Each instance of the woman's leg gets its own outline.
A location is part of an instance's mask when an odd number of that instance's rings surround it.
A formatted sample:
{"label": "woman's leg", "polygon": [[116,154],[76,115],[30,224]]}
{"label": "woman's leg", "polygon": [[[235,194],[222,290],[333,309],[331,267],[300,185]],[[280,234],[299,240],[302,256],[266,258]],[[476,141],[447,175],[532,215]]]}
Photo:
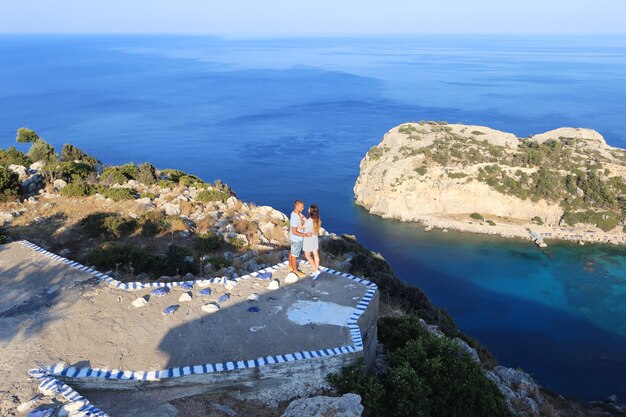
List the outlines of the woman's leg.
{"label": "woman's leg", "polygon": [[319,270],[320,264],[319,252],[320,251],[316,250],[312,252],[314,253],[313,254],[315,265],[315,270]]}
{"label": "woman's leg", "polygon": [[313,252],[305,251],[305,257],[309,263],[311,267],[314,271],[316,270],[315,266],[315,262],[311,255],[312,253]]}

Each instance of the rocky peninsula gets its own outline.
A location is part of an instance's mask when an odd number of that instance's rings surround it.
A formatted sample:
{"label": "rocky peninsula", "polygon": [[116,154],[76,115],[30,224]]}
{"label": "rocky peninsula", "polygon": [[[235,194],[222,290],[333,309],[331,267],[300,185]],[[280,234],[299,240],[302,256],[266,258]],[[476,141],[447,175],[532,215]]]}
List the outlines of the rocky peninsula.
{"label": "rocky peninsula", "polygon": [[561,239],[579,242],[599,242],[621,244],[626,243],[626,151],[608,145],[597,131],[579,128],[561,128],[524,138],[518,138],[513,134],[485,127],[441,122],[405,123],[388,131],[381,142],[369,150],[360,163],[360,174],[354,187],[355,201],[374,214],[387,218],[423,223],[427,230],[434,228],[493,234],[537,240],[540,244],[545,239]]}

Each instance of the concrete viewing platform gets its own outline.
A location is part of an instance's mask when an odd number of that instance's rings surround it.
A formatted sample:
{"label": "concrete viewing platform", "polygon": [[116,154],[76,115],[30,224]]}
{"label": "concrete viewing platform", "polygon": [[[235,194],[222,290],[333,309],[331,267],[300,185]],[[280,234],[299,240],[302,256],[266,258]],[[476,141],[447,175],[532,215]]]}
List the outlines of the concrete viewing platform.
{"label": "concrete viewing platform", "polygon": [[[0,247],[0,366],[9,373],[1,378],[0,391],[18,394],[21,399],[34,394],[35,378],[42,384],[56,380],[65,382],[72,390],[144,390],[185,387],[185,395],[212,392],[247,392],[255,398],[287,399],[313,391],[323,384],[327,375],[363,357],[370,366],[375,357],[378,296],[375,285],[363,279],[328,269],[315,280],[308,276],[293,283],[286,283],[287,269],[285,263],[233,280],[219,278],[171,283],[121,283],[99,272],[45,251],[27,242],[15,242]],[[302,263],[302,270],[310,272],[308,265]],[[105,405],[93,404],[106,412]]]}

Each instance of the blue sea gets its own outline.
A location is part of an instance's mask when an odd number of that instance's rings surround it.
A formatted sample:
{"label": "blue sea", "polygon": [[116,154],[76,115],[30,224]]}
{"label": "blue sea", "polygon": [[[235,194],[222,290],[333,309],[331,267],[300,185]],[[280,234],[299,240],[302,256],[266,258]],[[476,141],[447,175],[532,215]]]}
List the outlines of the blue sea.
{"label": "blue sea", "polygon": [[612,146],[626,147],[626,37],[439,36],[269,39],[166,36],[0,36],[0,41],[0,147],[13,146],[16,128],[28,126],[57,147],[70,141],[110,164],[150,161],[161,167],[173,167],[189,171],[209,180],[222,179],[233,187],[241,198],[288,212],[295,197],[319,204],[325,226],[333,232],[355,234],[364,245],[382,254],[401,278],[424,289],[435,303],[449,311],[463,331],[481,341],[504,365],[526,369],[542,384],[562,394],[588,400],[604,398],[613,393],[626,402],[626,248],[553,244],[544,251],[527,242],[468,234],[425,232],[419,226],[376,218],[354,204],[352,188],[358,174],[360,158],[393,126],[407,121],[428,120],[482,124],[524,136],[563,126],[596,128]]}

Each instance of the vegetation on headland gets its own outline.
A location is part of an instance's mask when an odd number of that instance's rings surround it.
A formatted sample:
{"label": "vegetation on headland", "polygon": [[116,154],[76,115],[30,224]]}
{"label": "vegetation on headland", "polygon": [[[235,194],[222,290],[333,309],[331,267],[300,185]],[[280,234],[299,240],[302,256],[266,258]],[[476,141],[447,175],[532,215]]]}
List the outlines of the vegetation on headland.
{"label": "vegetation on headland", "polygon": [[[405,143],[396,150],[382,144],[371,148],[367,154],[370,160],[377,161],[390,152],[394,155],[387,160],[396,161],[409,158],[415,161],[417,175],[390,179],[392,186],[408,181],[423,181],[426,174],[436,168],[443,168],[447,177],[465,183],[476,181],[484,183],[501,194],[535,202],[542,200],[561,206],[564,213],[562,221],[566,225],[591,224],[605,231],[613,230],[622,222],[626,221],[626,183],[624,172],[626,165],[626,151],[607,147],[592,139],[562,136],[540,141],[531,138],[520,138],[511,146],[505,146],[484,132],[450,125],[444,122],[420,122],[403,124],[396,130],[407,137]],[[615,171],[610,167],[619,167]]]}

